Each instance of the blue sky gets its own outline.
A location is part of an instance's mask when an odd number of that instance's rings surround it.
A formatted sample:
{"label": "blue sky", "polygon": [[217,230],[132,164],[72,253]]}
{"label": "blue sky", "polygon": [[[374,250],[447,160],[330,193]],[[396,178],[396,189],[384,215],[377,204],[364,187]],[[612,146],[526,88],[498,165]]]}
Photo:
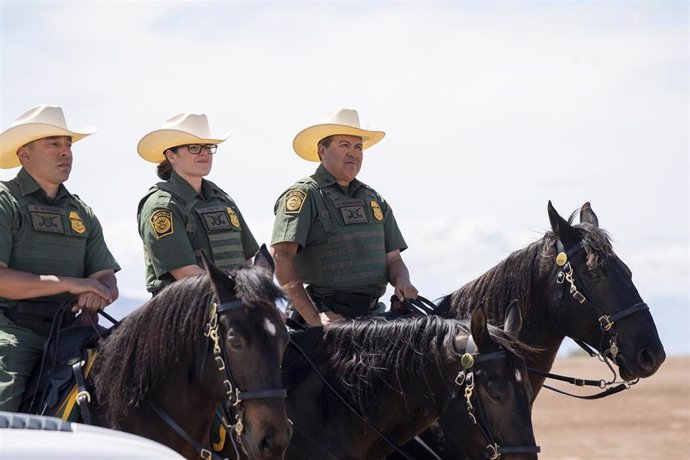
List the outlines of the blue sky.
{"label": "blue sky", "polygon": [[[0,1],[0,124],[4,130],[21,112],[41,102],[62,105],[71,126],[95,125],[99,132],[75,145],[75,166],[67,186],[92,206],[104,225],[107,241],[123,267],[118,279],[124,296],[145,299],[142,250],[135,222],[137,201],[156,180],[154,166],[137,157],[137,141],[173,114],[189,110],[207,113],[213,133],[233,132],[219,150],[210,177],[235,198],[259,242],[269,242],[274,199],[293,182],[311,173],[316,165],[301,161],[290,149],[293,135],[339,106],[359,109],[363,125],[387,132],[386,139],[366,153],[361,179],[377,188],[392,205],[410,247],[404,254],[415,283],[428,298],[443,295],[484,272],[505,256],[539,238],[548,227],[546,204],[550,198],[563,216],[590,200],[602,226],[612,234],[616,251],[634,272],[634,280],[675,352],[690,352],[688,221],[689,178],[688,113],[688,3],[682,2],[74,2]],[[17,170],[0,170],[0,180],[12,178]]]}

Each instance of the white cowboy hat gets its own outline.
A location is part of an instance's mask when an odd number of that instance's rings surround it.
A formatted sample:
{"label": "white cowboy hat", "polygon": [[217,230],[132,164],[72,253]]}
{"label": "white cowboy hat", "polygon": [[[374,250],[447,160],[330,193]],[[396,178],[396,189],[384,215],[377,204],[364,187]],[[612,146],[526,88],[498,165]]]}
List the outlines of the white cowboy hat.
{"label": "white cowboy hat", "polygon": [[334,135],[350,135],[362,138],[363,149],[369,148],[379,142],[386,134],[381,131],[373,131],[365,130],[360,128],[359,116],[356,110],[342,108],[338,108],[319,124],[311,126],[303,130],[296,135],[293,141],[293,149],[299,156],[309,161],[320,161],[318,154],[318,142],[325,138]]}
{"label": "white cowboy hat", "polygon": [[214,138],[211,136],[207,118],[205,114],[201,114],[186,112],[175,115],[167,120],[160,129],[151,132],[145,135],[139,142],[137,146],[137,151],[142,158],[150,162],[159,163],[165,160],[164,151],[172,147],[188,144],[219,144],[225,141],[229,136],[229,132],[224,138]]}
{"label": "white cowboy hat", "polygon": [[38,139],[55,136],[71,136],[72,142],[76,142],[96,132],[94,127],[83,127],[77,130],[69,130],[62,110],[59,106],[45,105],[39,105],[30,109],[18,117],[10,128],[0,134],[0,168],[8,169],[20,166],[17,150],[27,144]]}

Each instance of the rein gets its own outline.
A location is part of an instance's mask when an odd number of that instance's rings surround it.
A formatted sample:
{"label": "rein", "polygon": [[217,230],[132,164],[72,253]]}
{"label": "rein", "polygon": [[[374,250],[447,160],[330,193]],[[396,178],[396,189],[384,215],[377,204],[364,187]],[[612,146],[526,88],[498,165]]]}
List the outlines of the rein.
{"label": "rein", "polygon": [[[633,305],[611,315],[607,315],[591,301],[592,297],[582,285],[578,291],[575,281],[573,269],[569,259],[584,248],[584,243],[580,241],[572,247],[566,250],[561,241],[557,238],[556,243],[558,253],[556,257],[556,263],[559,268],[556,279],[556,284],[564,284],[566,280],[569,285],[569,293],[580,304],[586,304],[594,310],[598,317],[598,321],[601,332],[600,348],[602,348],[607,335],[609,335],[609,348],[600,353],[581,340],[573,339],[590,357],[598,357],[600,361],[604,362],[613,374],[613,378],[610,382],[603,379],[597,380],[580,379],[547,372],[532,368],[528,368],[529,371],[541,376],[566,382],[578,386],[595,386],[606,390],[596,394],[587,396],[575,395],[545,384],[542,386],[558,393],[577,398],[590,400],[603,398],[629,388],[638,382],[639,378],[632,381],[617,381],[617,374],[612,365],[612,360],[616,360],[619,350],[617,343],[617,334],[613,327],[616,322],[637,312],[649,310],[648,304],[641,302]],[[559,290],[559,303],[562,303],[562,291]],[[606,388],[617,383],[616,387]]]}

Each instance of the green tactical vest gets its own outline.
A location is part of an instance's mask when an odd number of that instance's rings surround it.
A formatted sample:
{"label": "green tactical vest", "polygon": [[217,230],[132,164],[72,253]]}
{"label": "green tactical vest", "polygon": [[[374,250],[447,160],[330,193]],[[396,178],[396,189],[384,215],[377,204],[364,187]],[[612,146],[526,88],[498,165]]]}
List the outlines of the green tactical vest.
{"label": "green tactical vest", "polygon": [[[196,232],[199,231],[197,223],[201,222],[202,231],[206,236],[211,253],[210,255],[214,263],[219,267],[225,269],[232,269],[245,263],[245,259],[241,237],[241,228],[237,210],[221,199],[216,197],[215,203],[206,203],[197,196],[185,205],[182,218],[185,224],[185,228],[190,240],[194,246]],[[142,208],[149,196],[160,189],[180,198],[167,182],[159,182],[149,190],[148,194],[141,200],[139,205],[138,218],[141,213]],[[201,252],[205,247],[193,247],[195,253],[197,264],[203,267]],[[194,214],[198,214],[198,219],[194,218]]]}
{"label": "green tactical vest", "polygon": [[317,188],[323,199],[316,199],[318,213],[316,228],[319,220],[323,227],[323,244],[307,244],[295,259],[298,271],[304,282],[319,290],[348,291],[380,297],[385,291],[388,282],[385,245],[385,240],[383,216],[376,193],[367,187],[363,187],[357,192],[358,198],[349,198],[339,191],[337,184],[321,187],[311,179],[306,179],[307,183]]}
{"label": "green tactical vest", "polygon": [[12,229],[13,246],[9,267],[21,271],[33,273],[48,273],[61,276],[84,277],[87,240],[91,231],[89,227],[90,221],[81,202],[72,196],[62,200],[58,206],[47,205],[39,201],[33,194],[22,196],[16,180],[1,183],[14,197],[17,202],[18,214]]}

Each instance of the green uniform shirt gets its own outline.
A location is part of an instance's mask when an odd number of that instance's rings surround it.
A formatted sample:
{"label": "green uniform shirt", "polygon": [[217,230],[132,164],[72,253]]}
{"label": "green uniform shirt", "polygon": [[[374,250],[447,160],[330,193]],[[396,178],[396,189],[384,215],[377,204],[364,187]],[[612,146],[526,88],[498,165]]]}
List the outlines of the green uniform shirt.
{"label": "green uniform shirt", "polygon": [[[300,277],[319,295],[329,295],[336,291],[344,291],[379,296],[383,294],[387,281],[385,262],[386,254],[395,250],[405,250],[407,246],[390,207],[376,191],[356,179],[346,189],[337,185],[337,181],[321,164],[314,175],[299,181],[280,196],[275,205],[275,219],[271,244],[283,242],[295,242],[300,245],[295,260]],[[354,239],[361,240],[354,244],[347,243]]]}
{"label": "green uniform shirt", "polygon": [[138,215],[139,233],[143,241],[145,256],[146,284],[149,291],[155,293],[175,280],[169,272],[182,267],[195,264],[202,266],[201,251],[205,251],[206,255],[222,268],[231,268],[242,264],[258,251],[258,245],[234,201],[221,189],[213,183],[203,179],[201,193],[197,193],[191,185],[173,170],[171,178],[154,186],[140,202]]}
{"label": "green uniform shirt", "polygon": [[[108,269],[119,270],[119,266],[105,244],[101,226],[93,211],[75,195],[70,194],[64,186],[60,185],[55,198],[50,200],[34,179],[22,168],[15,179],[0,185],[0,260],[10,268],[29,273],[69,276],[85,278],[99,271]],[[0,298],[0,306],[13,306],[17,302]],[[58,299],[62,296],[52,296]]]}

